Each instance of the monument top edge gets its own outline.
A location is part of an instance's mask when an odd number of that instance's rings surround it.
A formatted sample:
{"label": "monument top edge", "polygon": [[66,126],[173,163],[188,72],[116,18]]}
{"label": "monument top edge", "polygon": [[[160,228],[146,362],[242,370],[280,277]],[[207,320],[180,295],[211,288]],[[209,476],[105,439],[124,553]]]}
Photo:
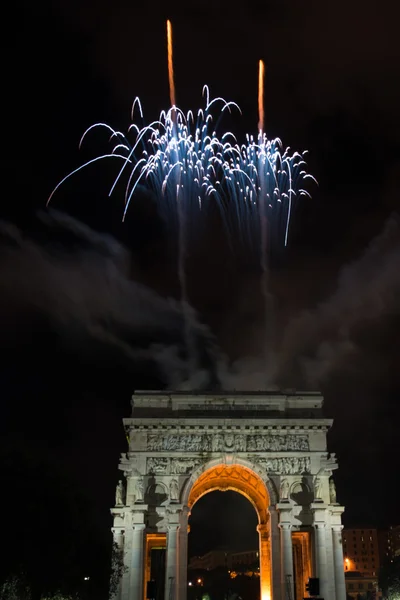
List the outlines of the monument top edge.
{"label": "monument top edge", "polygon": [[292,389],[275,390],[259,390],[253,391],[245,390],[241,391],[237,390],[223,390],[219,391],[205,390],[135,390],[133,396],[133,397],[137,396],[178,397],[225,397],[263,397],[267,398],[276,397],[291,397],[295,396],[306,397],[315,397],[322,398],[320,391],[303,391]]}
{"label": "monument top edge", "polygon": [[137,411],[150,410],[161,410],[169,412],[185,414],[197,412],[223,411],[227,412],[236,411],[243,411],[248,415],[250,410],[258,414],[267,412],[279,414],[308,409],[314,411],[323,409],[323,396],[318,392],[299,392],[292,390],[252,392],[254,391],[225,391],[211,392],[206,391],[188,392],[136,390],[132,397],[132,407],[138,417]]}

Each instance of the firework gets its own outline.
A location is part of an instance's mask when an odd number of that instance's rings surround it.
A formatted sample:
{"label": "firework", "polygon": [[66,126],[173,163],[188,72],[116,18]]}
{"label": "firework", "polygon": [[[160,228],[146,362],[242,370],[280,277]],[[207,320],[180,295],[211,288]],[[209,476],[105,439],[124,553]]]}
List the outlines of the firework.
{"label": "firework", "polygon": [[268,140],[265,133],[260,132],[256,141],[252,135],[247,135],[244,144],[239,145],[233,133],[228,130],[218,136],[218,129],[225,112],[241,111],[236,103],[217,98],[210,100],[207,85],[203,90],[206,105],[195,114],[190,110],[186,115],[176,107],[161,112],[158,120],[144,126],[141,104],[137,97],[133,103],[132,118],[138,117],[139,123],[133,121],[126,135],[103,123],[94,124],[86,130],[81,138],[80,147],[93,128],[103,128],[107,133],[111,147],[109,151],[90,160],[67,175],[55,188],[49,198],[48,203],[57,190],[68,178],[97,161],[112,159],[121,160],[121,168],[110,190],[110,196],[122,181],[122,174],[129,169],[129,177],[125,189],[125,203],[124,218],[138,185],[144,185],[152,190],[161,214],[173,230],[177,225],[177,203],[183,210],[188,227],[200,232],[199,224],[203,222],[212,206],[217,207],[227,232],[234,237],[238,234],[242,240],[252,241],[259,239],[260,197],[265,205],[264,213],[270,227],[276,225],[283,234],[284,244],[287,240],[293,202],[298,195],[310,195],[303,187],[304,181],[311,176],[306,173],[303,154],[290,152],[289,147],[283,153],[280,139]]}
{"label": "firework", "polygon": [[264,63],[261,59],[259,62],[259,68],[258,91],[258,109],[259,119],[258,126],[259,134],[263,135],[264,129],[264,86],[265,70]]}
{"label": "firework", "polygon": [[172,34],[172,26],[170,20],[167,20],[167,45],[168,67],[169,88],[170,96],[170,101],[171,107],[176,106],[175,85],[174,80],[173,55]]}

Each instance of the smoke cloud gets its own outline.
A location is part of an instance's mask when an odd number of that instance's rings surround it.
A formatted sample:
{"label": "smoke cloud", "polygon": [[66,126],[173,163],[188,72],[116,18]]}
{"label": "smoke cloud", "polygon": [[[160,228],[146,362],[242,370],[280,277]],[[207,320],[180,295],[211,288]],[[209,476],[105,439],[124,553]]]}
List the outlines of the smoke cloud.
{"label": "smoke cloud", "polygon": [[[109,353],[111,362],[120,364],[132,372],[151,371],[153,379],[170,388],[185,387],[198,388],[205,385],[211,387],[216,385],[215,365],[218,359],[214,341],[209,330],[198,321],[195,312],[189,307],[188,311],[197,357],[193,370],[193,357],[188,357],[185,349],[184,328],[181,306],[176,300],[163,298],[129,277],[129,254],[112,237],[97,233],[70,217],[56,212],[40,215],[38,230],[34,235],[26,235],[14,225],[3,223],[0,228],[0,239],[2,250],[0,261],[2,276],[0,283],[0,316],[4,330],[15,336],[15,327],[28,319],[27,315],[37,315],[45,318],[52,330],[60,336],[64,347],[79,355],[84,360],[90,360],[96,345],[102,348],[102,352]],[[29,337],[29,327],[25,334]]]}
{"label": "smoke cloud", "polygon": [[400,235],[399,220],[393,215],[386,223],[382,232],[370,244],[361,257],[341,269],[335,292],[313,310],[302,311],[289,322],[285,330],[280,348],[277,353],[277,368],[275,377],[278,382],[290,380],[297,384],[301,382],[309,386],[317,387],[328,380],[337,370],[348,372],[353,369],[368,368],[366,376],[371,377],[370,367],[380,368],[380,360],[371,356],[380,347],[381,352],[388,338],[388,322],[394,323],[400,316]]}

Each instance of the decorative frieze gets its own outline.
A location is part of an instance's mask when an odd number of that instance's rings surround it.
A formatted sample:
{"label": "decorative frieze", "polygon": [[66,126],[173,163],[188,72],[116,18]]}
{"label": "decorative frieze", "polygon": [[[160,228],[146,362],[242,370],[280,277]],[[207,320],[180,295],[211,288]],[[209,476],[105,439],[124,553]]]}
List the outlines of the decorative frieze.
{"label": "decorative frieze", "polygon": [[169,462],[169,458],[160,458],[149,457],[147,460],[147,472],[150,474],[165,474],[168,472]]}
{"label": "decorative frieze", "polygon": [[311,464],[310,457],[294,457],[270,458],[254,457],[254,462],[264,468],[268,473],[290,475],[310,473],[311,471]]}
{"label": "decorative frieze", "polygon": [[238,434],[230,432],[217,432],[213,434],[169,434],[165,435],[157,434],[149,434],[147,441],[147,450],[153,452],[234,452],[261,452],[304,451],[309,451],[309,443],[307,435],[297,435],[261,434],[252,435]]}
{"label": "decorative frieze", "polygon": [[171,474],[187,474],[191,472],[203,462],[200,458],[175,458],[177,459],[172,459],[171,464]]}

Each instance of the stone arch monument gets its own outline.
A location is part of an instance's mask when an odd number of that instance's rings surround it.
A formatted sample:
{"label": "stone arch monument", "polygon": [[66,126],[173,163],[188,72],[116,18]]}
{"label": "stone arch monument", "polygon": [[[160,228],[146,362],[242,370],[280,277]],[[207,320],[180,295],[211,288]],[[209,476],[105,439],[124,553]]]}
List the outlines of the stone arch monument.
{"label": "stone arch monument", "polygon": [[119,487],[115,507],[111,509],[114,520],[113,529],[114,540],[123,552],[125,568],[115,600],[146,600],[146,583],[151,577],[152,548],[166,548],[165,581],[156,583],[164,587],[164,600],[187,600],[187,557],[188,521],[192,507],[204,494],[217,490],[233,490],[245,496],[255,508],[258,518],[260,569],[260,600],[301,600],[307,595],[305,587],[309,577],[318,577],[320,581],[320,594],[324,600],[346,600],[341,533],[341,518],[344,508],[337,503],[330,478],[337,465],[336,456],[327,452],[326,435],[333,422],[322,416],[323,398],[317,393],[186,393],[136,392],[132,399],[132,417],[124,420],[130,451],[121,455],[119,467],[126,479],[124,498]]}

